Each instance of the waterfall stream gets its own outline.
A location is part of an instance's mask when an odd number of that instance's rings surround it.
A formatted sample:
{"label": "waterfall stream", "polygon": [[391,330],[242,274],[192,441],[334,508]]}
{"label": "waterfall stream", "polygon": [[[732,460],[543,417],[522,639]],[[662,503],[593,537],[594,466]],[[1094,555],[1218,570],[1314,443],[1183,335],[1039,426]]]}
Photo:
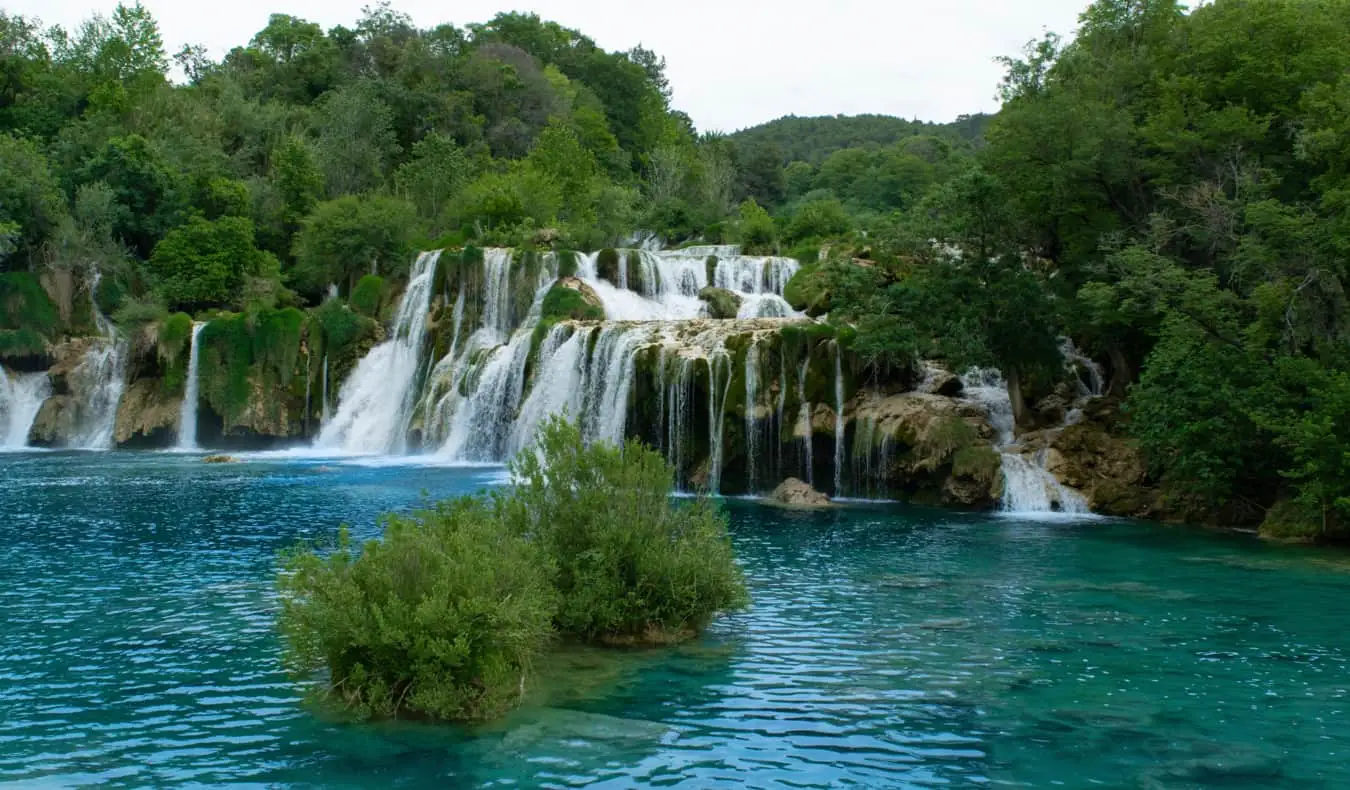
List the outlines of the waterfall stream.
{"label": "waterfall stream", "polygon": [[413,265],[408,285],[399,303],[389,338],[368,353],[340,389],[337,411],[324,425],[315,443],[317,447],[353,453],[387,453],[403,451],[411,407],[416,394],[415,388],[439,251],[420,254]]}
{"label": "waterfall stream", "polygon": [[206,326],[205,322],[194,323],[190,339],[189,356],[184,396],[180,410],[180,417],[176,449],[185,451],[198,450],[197,439],[199,392],[198,368],[199,364],[199,335]]}
{"label": "waterfall stream", "polygon": [[0,450],[17,450],[27,446],[30,430],[44,402],[51,394],[50,380],[46,372],[18,374],[7,373],[4,368],[0,368]]}
{"label": "waterfall stream", "polygon": [[1001,510],[1008,513],[1042,513],[1058,511],[1070,514],[1090,514],[1087,501],[1080,493],[1065,486],[1046,468],[1046,451],[1042,450],[1029,457],[1020,451],[1015,435],[1015,420],[1006,382],[998,371],[975,368],[962,376],[965,396],[983,406],[997,435],[995,449],[1000,453],[1004,485]]}
{"label": "waterfall stream", "polygon": [[71,389],[78,399],[79,406],[75,430],[70,439],[71,446],[81,449],[112,449],[118,408],[125,387],[127,360],[127,343],[119,335],[114,325],[101,311],[96,300],[101,274],[96,271],[90,281],[89,288],[92,314],[101,339],[95,342],[69,376]]}

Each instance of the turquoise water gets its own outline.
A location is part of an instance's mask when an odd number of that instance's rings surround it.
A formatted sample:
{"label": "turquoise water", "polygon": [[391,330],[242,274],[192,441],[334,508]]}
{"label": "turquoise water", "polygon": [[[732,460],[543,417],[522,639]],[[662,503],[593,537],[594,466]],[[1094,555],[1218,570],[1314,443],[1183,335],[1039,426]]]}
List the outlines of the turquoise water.
{"label": "turquoise water", "polygon": [[218,467],[177,456],[28,454],[0,458],[0,690],[0,780],[30,785],[349,787],[898,787],[1341,788],[1350,786],[1350,715],[1347,711],[1350,561],[1338,554],[1267,546],[1244,538],[1120,522],[1036,522],[892,506],[803,515],[731,503],[733,536],[752,586],[753,608],[718,621],[703,640],[669,652],[566,652],[544,667],[528,705],[500,724],[474,730],[406,724],[356,725],[324,720],[302,706],[298,690],[279,669],[271,581],[277,551],[299,539],[328,538],[344,520],[370,535],[378,512],[501,482],[500,471],[273,460]]}

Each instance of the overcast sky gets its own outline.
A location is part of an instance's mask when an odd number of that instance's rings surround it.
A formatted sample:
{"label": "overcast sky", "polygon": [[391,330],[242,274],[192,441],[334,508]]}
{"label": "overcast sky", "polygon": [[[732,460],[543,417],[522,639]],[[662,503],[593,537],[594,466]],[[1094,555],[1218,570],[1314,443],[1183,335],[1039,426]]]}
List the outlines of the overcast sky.
{"label": "overcast sky", "polygon": [[[1088,0],[791,0],[525,0],[394,0],[393,7],[409,14],[420,27],[486,21],[502,10],[527,10],[585,33],[606,49],[626,50],[639,43],[666,58],[676,107],[688,113],[700,130],[732,131],[786,115],[882,113],[934,121],[950,121],[960,114],[996,110],[994,95],[1001,71],[993,58],[1018,52],[1023,43],[1048,29],[1068,35]],[[158,19],[170,55],[186,43],[205,44],[215,59],[251,38],[275,11],[319,22],[326,28],[355,23],[366,0],[142,0]],[[94,12],[108,13],[116,1],[91,5],[90,0],[3,0],[5,10],[71,28]]]}

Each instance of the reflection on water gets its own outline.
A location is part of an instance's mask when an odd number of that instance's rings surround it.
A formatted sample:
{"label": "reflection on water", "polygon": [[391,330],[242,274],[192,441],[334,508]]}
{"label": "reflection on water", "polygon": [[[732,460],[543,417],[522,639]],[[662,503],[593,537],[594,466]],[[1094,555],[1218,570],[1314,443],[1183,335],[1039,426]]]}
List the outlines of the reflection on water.
{"label": "reflection on water", "polygon": [[1340,612],[1350,590],[1350,566],[1341,555],[1264,546],[1245,539],[1129,523],[1013,520],[881,505],[811,515],[730,502],[734,539],[751,581],[754,606],[717,622],[701,641],[669,651],[566,650],[549,657],[532,681],[528,703],[504,721],[471,729],[394,723],[358,726],[314,715],[279,666],[271,582],[277,552],[299,540],[330,540],[343,521],[370,537],[377,513],[501,483],[503,471],[265,456],[213,467],[190,455],[37,453],[0,457],[0,612],[0,778],[57,786],[251,783],[272,786],[484,786],[1025,787],[1350,787],[1347,633]]}

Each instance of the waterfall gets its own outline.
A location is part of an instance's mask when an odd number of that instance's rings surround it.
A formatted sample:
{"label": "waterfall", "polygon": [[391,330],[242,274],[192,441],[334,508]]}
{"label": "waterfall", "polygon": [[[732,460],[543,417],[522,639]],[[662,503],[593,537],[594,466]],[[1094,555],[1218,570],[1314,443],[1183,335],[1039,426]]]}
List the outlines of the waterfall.
{"label": "waterfall", "polygon": [[805,475],[808,484],[814,486],[813,437],[813,431],[811,405],[806,396],[806,385],[809,363],[809,357],[804,359],[799,372],[798,383],[799,413],[797,431],[802,436],[804,457]]}
{"label": "waterfall", "polygon": [[26,447],[31,428],[43,404],[52,392],[48,373],[9,374],[0,366],[0,450],[14,450]]}
{"label": "waterfall", "polygon": [[420,360],[435,271],[440,255],[439,251],[420,254],[412,268],[408,285],[400,301],[389,339],[372,349],[360,362],[340,391],[337,412],[323,427],[315,443],[316,447],[354,453],[386,453],[403,450]]}
{"label": "waterfall", "polygon": [[1075,384],[1077,396],[1081,398],[1095,398],[1105,395],[1105,375],[1100,365],[1080,353],[1070,338],[1064,337],[1060,343],[1060,350],[1065,362],[1065,366]]}
{"label": "waterfall", "polygon": [[329,414],[328,379],[329,379],[329,358],[327,353],[325,352],[322,363],[321,405],[321,418],[320,422],[321,428],[328,422]]}
{"label": "waterfall", "polygon": [[458,348],[459,328],[451,352],[438,362],[431,375],[427,398],[429,412],[428,435],[444,438],[436,455],[449,461],[496,462],[506,460],[507,449],[512,446],[511,431],[524,393],[526,367],[530,358],[533,330],[539,321],[543,300],[558,277],[558,257],[549,254],[540,270],[531,306],[518,327],[513,328],[509,289],[512,256],[510,250],[487,250],[484,255],[485,303],[497,305],[483,312],[480,328],[470,335],[462,350]]}
{"label": "waterfall", "polygon": [[666,400],[669,404],[668,425],[668,457],[678,471],[683,471],[688,459],[684,457],[686,431],[691,420],[694,365],[698,358],[680,354],[677,358],[679,363],[677,374],[670,383]]}
{"label": "waterfall", "polygon": [[[707,357],[709,376],[708,396],[709,400],[709,442],[710,450],[708,480],[708,489],[713,494],[719,494],[722,470],[725,411],[727,399],[730,391],[731,376],[729,356],[724,349],[719,349]],[[726,378],[719,395],[719,372],[725,367]]]}
{"label": "waterfall", "polygon": [[197,449],[198,405],[199,399],[199,382],[198,378],[199,350],[198,337],[207,324],[199,321],[193,325],[190,341],[188,366],[184,397],[180,409],[180,417],[177,444],[177,449],[190,451]]}
{"label": "waterfall", "polygon": [[842,351],[837,341],[834,344],[835,356],[835,442],[834,465],[834,489],[833,496],[837,498],[843,496],[842,477],[844,463],[845,437],[844,405],[845,391],[842,369]]}
{"label": "waterfall", "polygon": [[1000,510],[1009,513],[1042,513],[1056,511],[1072,514],[1090,513],[1086,499],[1079,493],[1063,485],[1046,468],[1046,451],[1042,450],[1030,458],[1020,452],[1016,442],[1013,409],[1004,378],[995,370],[975,369],[962,376],[965,397],[983,406],[997,435],[995,448],[1000,454],[1005,487]]}
{"label": "waterfall", "polygon": [[101,311],[97,302],[97,293],[102,274],[95,270],[89,285],[90,301],[95,324],[102,338],[91,347],[70,374],[71,390],[81,398],[77,425],[70,442],[71,446],[82,449],[110,449],[113,445],[117,412],[125,386],[127,359],[127,344],[119,335],[114,325]]}
{"label": "waterfall", "polygon": [[[617,285],[598,276],[598,252],[578,257],[578,275],[597,294],[610,321],[658,321],[695,319],[705,314],[705,306],[698,296],[702,289],[711,285],[731,291],[741,299],[739,318],[788,317],[796,315],[781,296],[787,283],[800,267],[796,261],[789,258],[742,256],[734,246],[687,248],[669,251],[638,250],[618,251],[621,261]],[[637,283],[629,282],[627,261],[636,258]],[[708,257],[719,258],[710,279]]]}
{"label": "waterfall", "polygon": [[758,382],[759,366],[757,337],[752,337],[751,343],[747,350],[745,366],[745,428],[747,487],[749,494],[757,491],[756,481],[758,433],[757,429],[756,410],[758,395]]}

